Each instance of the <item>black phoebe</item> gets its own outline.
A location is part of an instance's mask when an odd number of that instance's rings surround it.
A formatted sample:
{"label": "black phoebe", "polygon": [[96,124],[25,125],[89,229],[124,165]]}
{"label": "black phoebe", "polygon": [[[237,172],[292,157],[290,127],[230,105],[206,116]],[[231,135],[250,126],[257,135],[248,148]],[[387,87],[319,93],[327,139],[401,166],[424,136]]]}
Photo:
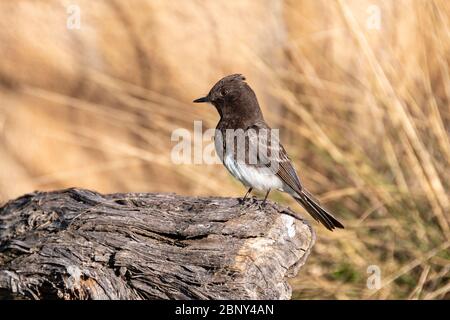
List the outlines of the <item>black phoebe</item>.
{"label": "black phoebe", "polygon": [[[245,81],[244,77],[239,74],[234,74],[225,77],[216,83],[206,96],[193,101],[197,103],[206,102],[213,103],[220,115],[220,120],[216,128],[215,143],[216,152],[223,163],[230,173],[242,183],[249,188],[243,199],[244,201],[253,188],[266,192],[263,204],[272,189],[289,193],[296,201],[300,203],[313,218],[321,222],[327,229],[344,228],[342,224],[321,206],[317,200],[303,187],[292,164],[278,138],[265,122],[258,102],[255,93]],[[241,138],[244,142],[244,154],[235,149],[236,140]],[[233,131],[232,141],[228,138]]]}

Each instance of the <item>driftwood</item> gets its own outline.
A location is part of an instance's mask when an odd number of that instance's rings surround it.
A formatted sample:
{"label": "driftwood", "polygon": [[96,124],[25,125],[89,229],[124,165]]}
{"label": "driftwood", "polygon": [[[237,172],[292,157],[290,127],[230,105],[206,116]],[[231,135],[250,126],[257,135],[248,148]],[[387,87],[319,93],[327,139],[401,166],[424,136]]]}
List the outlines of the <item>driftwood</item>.
{"label": "driftwood", "polygon": [[185,197],[172,194],[135,193],[103,195],[92,191],[77,189],[68,189],[49,193],[37,192],[23,196],[4,205],[0,210],[0,298],[5,299],[290,299],[291,291],[286,278],[296,275],[310,253],[315,237],[313,230],[305,221],[293,218],[294,213],[290,210],[269,202],[263,207],[260,200],[251,199],[244,203],[235,198],[207,198]]}

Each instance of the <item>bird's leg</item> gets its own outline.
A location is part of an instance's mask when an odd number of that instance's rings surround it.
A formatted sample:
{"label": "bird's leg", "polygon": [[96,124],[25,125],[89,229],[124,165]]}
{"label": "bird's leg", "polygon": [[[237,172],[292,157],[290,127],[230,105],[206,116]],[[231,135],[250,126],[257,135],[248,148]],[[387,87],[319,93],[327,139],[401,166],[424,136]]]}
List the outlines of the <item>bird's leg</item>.
{"label": "bird's leg", "polygon": [[264,199],[262,203],[263,207],[266,203],[266,201],[271,190],[272,189],[269,189],[266,194]]}
{"label": "bird's leg", "polygon": [[246,201],[247,197],[251,192],[253,188],[251,187],[250,187],[245,195],[241,201],[243,203]]}

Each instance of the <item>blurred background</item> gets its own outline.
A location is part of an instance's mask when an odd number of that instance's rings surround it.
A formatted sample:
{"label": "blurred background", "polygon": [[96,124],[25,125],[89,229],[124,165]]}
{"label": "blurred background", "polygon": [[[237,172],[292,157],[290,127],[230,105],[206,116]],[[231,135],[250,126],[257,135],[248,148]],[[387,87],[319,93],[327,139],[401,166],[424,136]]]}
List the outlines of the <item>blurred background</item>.
{"label": "blurred background", "polygon": [[[219,118],[215,109],[207,105],[195,105],[190,101],[205,94],[218,79],[232,73],[243,73],[258,96],[267,121],[273,128],[280,128],[281,137],[305,184],[346,226],[345,230],[331,233],[313,221],[318,237],[313,253],[297,277],[291,280],[294,299],[318,298],[335,299],[450,299],[449,203],[450,171],[450,4],[447,0],[335,1],[328,0],[180,1],[144,0],[55,1],[14,0],[0,2],[0,203],[35,190],[48,190],[77,186],[104,192],[174,192],[187,195],[242,196],[246,190],[220,165],[174,164],[171,160],[171,134],[174,129],[185,128],[192,132],[194,120],[203,120],[203,129],[214,128]],[[303,213],[300,207],[282,194],[273,191],[270,198]],[[381,278],[380,289],[375,291],[367,282],[378,270]]]}

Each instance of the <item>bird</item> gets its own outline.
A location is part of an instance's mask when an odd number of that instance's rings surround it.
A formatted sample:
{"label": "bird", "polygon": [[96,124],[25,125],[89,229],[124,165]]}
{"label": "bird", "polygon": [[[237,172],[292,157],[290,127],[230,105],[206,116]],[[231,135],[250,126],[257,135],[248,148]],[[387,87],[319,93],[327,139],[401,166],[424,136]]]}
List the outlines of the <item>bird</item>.
{"label": "bird", "polygon": [[[295,199],[313,218],[323,224],[327,229],[332,231],[336,228],[344,228],[343,224],[322,206],[302,184],[293,165],[284,148],[281,144],[277,135],[273,134],[274,130],[269,127],[264,118],[255,93],[246,81],[245,77],[241,74],[234,74],[223,77],[215,84],[206,96],[194,100],[193,103],[211,103],[219,113],[220,119],[216,127],[214,138],[215,150],[226,169],[248,189],[242,200],[246,201],[249,194],[255,189],[266,193],[262,203],[264,206],[271,190],[276,190],[287,193]],[[243,142],[243,147],[239,148],[239,141]]]}

